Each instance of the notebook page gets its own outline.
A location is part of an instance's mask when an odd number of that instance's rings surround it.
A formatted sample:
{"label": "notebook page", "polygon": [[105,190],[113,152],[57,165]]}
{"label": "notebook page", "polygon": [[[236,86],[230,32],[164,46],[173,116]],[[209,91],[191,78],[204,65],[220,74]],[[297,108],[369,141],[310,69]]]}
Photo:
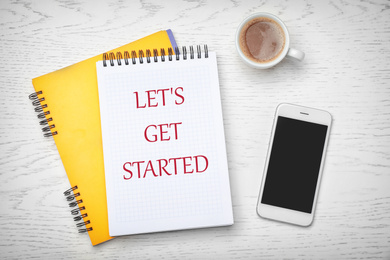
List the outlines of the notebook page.
{"label": "notebook page", "polygon": [[102,61],[97,62],[97,70],[103,146],[110,236],[227,225],[233,224],[231,200],[220,97],[216,55],[210,51],[208,59],[204,57],[191,59],[169,60],[154,62],[140,64],[137,58],[137,64],[125,65],[123,60],[120,67],[117,63],[104,67]]}

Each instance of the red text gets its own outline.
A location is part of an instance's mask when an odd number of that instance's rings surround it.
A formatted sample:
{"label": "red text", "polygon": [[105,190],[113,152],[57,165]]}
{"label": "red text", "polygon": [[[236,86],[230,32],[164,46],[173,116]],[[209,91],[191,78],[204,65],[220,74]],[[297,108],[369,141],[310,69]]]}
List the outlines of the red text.
{"label": "red text", "polygon": [[[174,101],[174,105],[179,105],[183,104],[185,99],[184,98],[183,93],[184,89],[182,87],[179,87],[175,88],[170,88],[154,90],[148,90],[143,93],[135,92],[134,92],[136,100],[136,105],[137,109],[142,108],[153,107],[164,106],[167,104],[167,100],[172,100],[172,102]],[[173,100],[170,97],[173,96],[174,100]]]}
{"label": "red text", "polygon": [[134,177],[140,179],[149,177],[172,176],[182,174],[192,174],[201,173],[205,172],[208,168],[209,164],[208,157],[201,155],[191,156],[180,157],[165,159],[150,160],[146,161],[126,162],[123,165],[123,170],[127,173],[123,174],[123,180],[129,180]]}

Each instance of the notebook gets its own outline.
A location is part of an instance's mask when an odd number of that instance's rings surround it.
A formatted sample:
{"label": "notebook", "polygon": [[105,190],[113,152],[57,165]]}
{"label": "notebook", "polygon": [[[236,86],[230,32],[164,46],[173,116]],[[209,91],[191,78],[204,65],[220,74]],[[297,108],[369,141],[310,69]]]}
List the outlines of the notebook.
{"label": "notebook", "polygon": [[219,85],[216,54],[200,47],[194,48],[192,46],[188,49],[184,47],[181,53],[177,48],[175,54],[170,50],[165,56],[155,57],[150,51],[145,53],[136,51],[117,55],[113,53],[105,55],[104,60],[96,63],[97,71],[106,185],[109,227],[110,236],[115,236],[175,230],[200,228],[229,225],[233,225],[233,218]]}
{"label": "notebook", "polygon": [[[70,201],[70,206],[74,208],[72,212],[80,232],[88,232],[91,241],[94,246],[109,239],[106,198],[100,122],[100,116],[96,72],[96,61],[101,60],[102,54],[96,56],[59,70],[39,77],[32,80],[36,92],[29,97],[34,100],[37,112],[42,112],[37,116],[42,119],[41,124],[46,125],[43,129],[45,136],[53,136],[55,142],[72,188],[64,193]],[[176,46],[172,32],[168,30],[159,32],[112,50],[114,52],[136,49],[151,49],[156,48],[158,54],[161,48],[165,49]]]}

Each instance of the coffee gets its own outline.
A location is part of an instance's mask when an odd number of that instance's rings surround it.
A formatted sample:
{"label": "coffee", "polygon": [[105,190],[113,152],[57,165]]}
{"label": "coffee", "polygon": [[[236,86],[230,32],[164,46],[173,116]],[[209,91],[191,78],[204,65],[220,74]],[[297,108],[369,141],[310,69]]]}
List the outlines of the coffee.
{"label": "coffee", "polygon": [[258,63],[266,63],[271,61],[278,57],[284,49],[285,41],[285,36],[283,30],[280,25],[273,20],[269,18],[263,17],[257,17],[247,22],[244,26],[243,26],[239,36],[239,44],[242,51],[245,56],[251,60]]}

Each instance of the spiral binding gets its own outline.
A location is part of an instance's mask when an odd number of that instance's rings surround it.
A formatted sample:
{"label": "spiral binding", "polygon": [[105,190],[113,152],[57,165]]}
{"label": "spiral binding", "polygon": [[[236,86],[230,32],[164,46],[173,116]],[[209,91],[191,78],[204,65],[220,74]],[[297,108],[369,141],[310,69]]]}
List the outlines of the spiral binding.
{"label": "spiral binding", "polygon": [[[169,62],[173,60],[175,54],[176,60],[180,60],[180,56],[184,60],[191,59],[195,59],[195,51],[193,46],[189,46],[189,56],[187,52],[187,49],[184,45],[181,49],[181,53],[179,47],[175,47],[175,53],[172,48],[168,48],[167,53],[164,48],[160,48],[160,57],[157,49],[153,49],[153,52],[148,49],[144,52],[143,50],[139,50],[137,55],[136,51],[127,52],[129,51],[124,51],[123,56],[121,52],[115,52],[103,53],[103,66],[106,67],[109,65],[111,66],[115,66],[115,62],[120,67],[123,63],[126,65],[132,64],[136,64],[138,59],[139,64],[143,64],[146,59],[146,63],[159,62],[158,56],[160,58],[161,62],[165,62],[168,57]],[[202,55],[202,49],[200,45],[197,45],[196,50],[196,54],[197,59],[201,59]],[[204,54],[204,58],[208,58],[208,48],[205,44],[203,50]]]}
{"label": "spiral binding", "polygon": [[49,107],[48,106],[47,104],[42,104],[43,101],[45,101],[45,98],[40,96],[44,93],[42,91],[38,91],[29,95],[29,99],[32,100],[32,104],[36,107],[34,108],[35,112],[40,113],[37,115],[38,119],[44,119],[39,122],[40,125],[48,125],[42,128],[43,133],[44,131],[44,136],[47,137],[53,136],[58,134],[58,132],[56,131],[52,132],[51,129],[55,128],[55,124],[53,124],[49,125],[49,122],[54,121],[52,117],[48,118],[45,116],[50,114],[50,111],[45,111],[45,109]]}
{"label": "spiral binding", "polygon": [[83,199],[78,199],[76,198],[80,196],[80,192],[74,191],[78,189],[77,185],[64,192],[64,197],[65,195],[68,202],[69,200],[69,207],[73,208],[75,208],[71,210],[71,214],[74,215],[78,215],[74,217],[74,221],[82,221],[78,223],[77,222],[76,227],[80,229],[78,229],[79,233],[84,233],[90,231],[94,230],[93,229],[92,227],[86,227],[86,226],[91,224],[91,220],[84,220],[84,218],[88,217],[88,214],[84,212],[80,212],[86,210],[85,206],[79,206],[79,204],[83,203]]}

